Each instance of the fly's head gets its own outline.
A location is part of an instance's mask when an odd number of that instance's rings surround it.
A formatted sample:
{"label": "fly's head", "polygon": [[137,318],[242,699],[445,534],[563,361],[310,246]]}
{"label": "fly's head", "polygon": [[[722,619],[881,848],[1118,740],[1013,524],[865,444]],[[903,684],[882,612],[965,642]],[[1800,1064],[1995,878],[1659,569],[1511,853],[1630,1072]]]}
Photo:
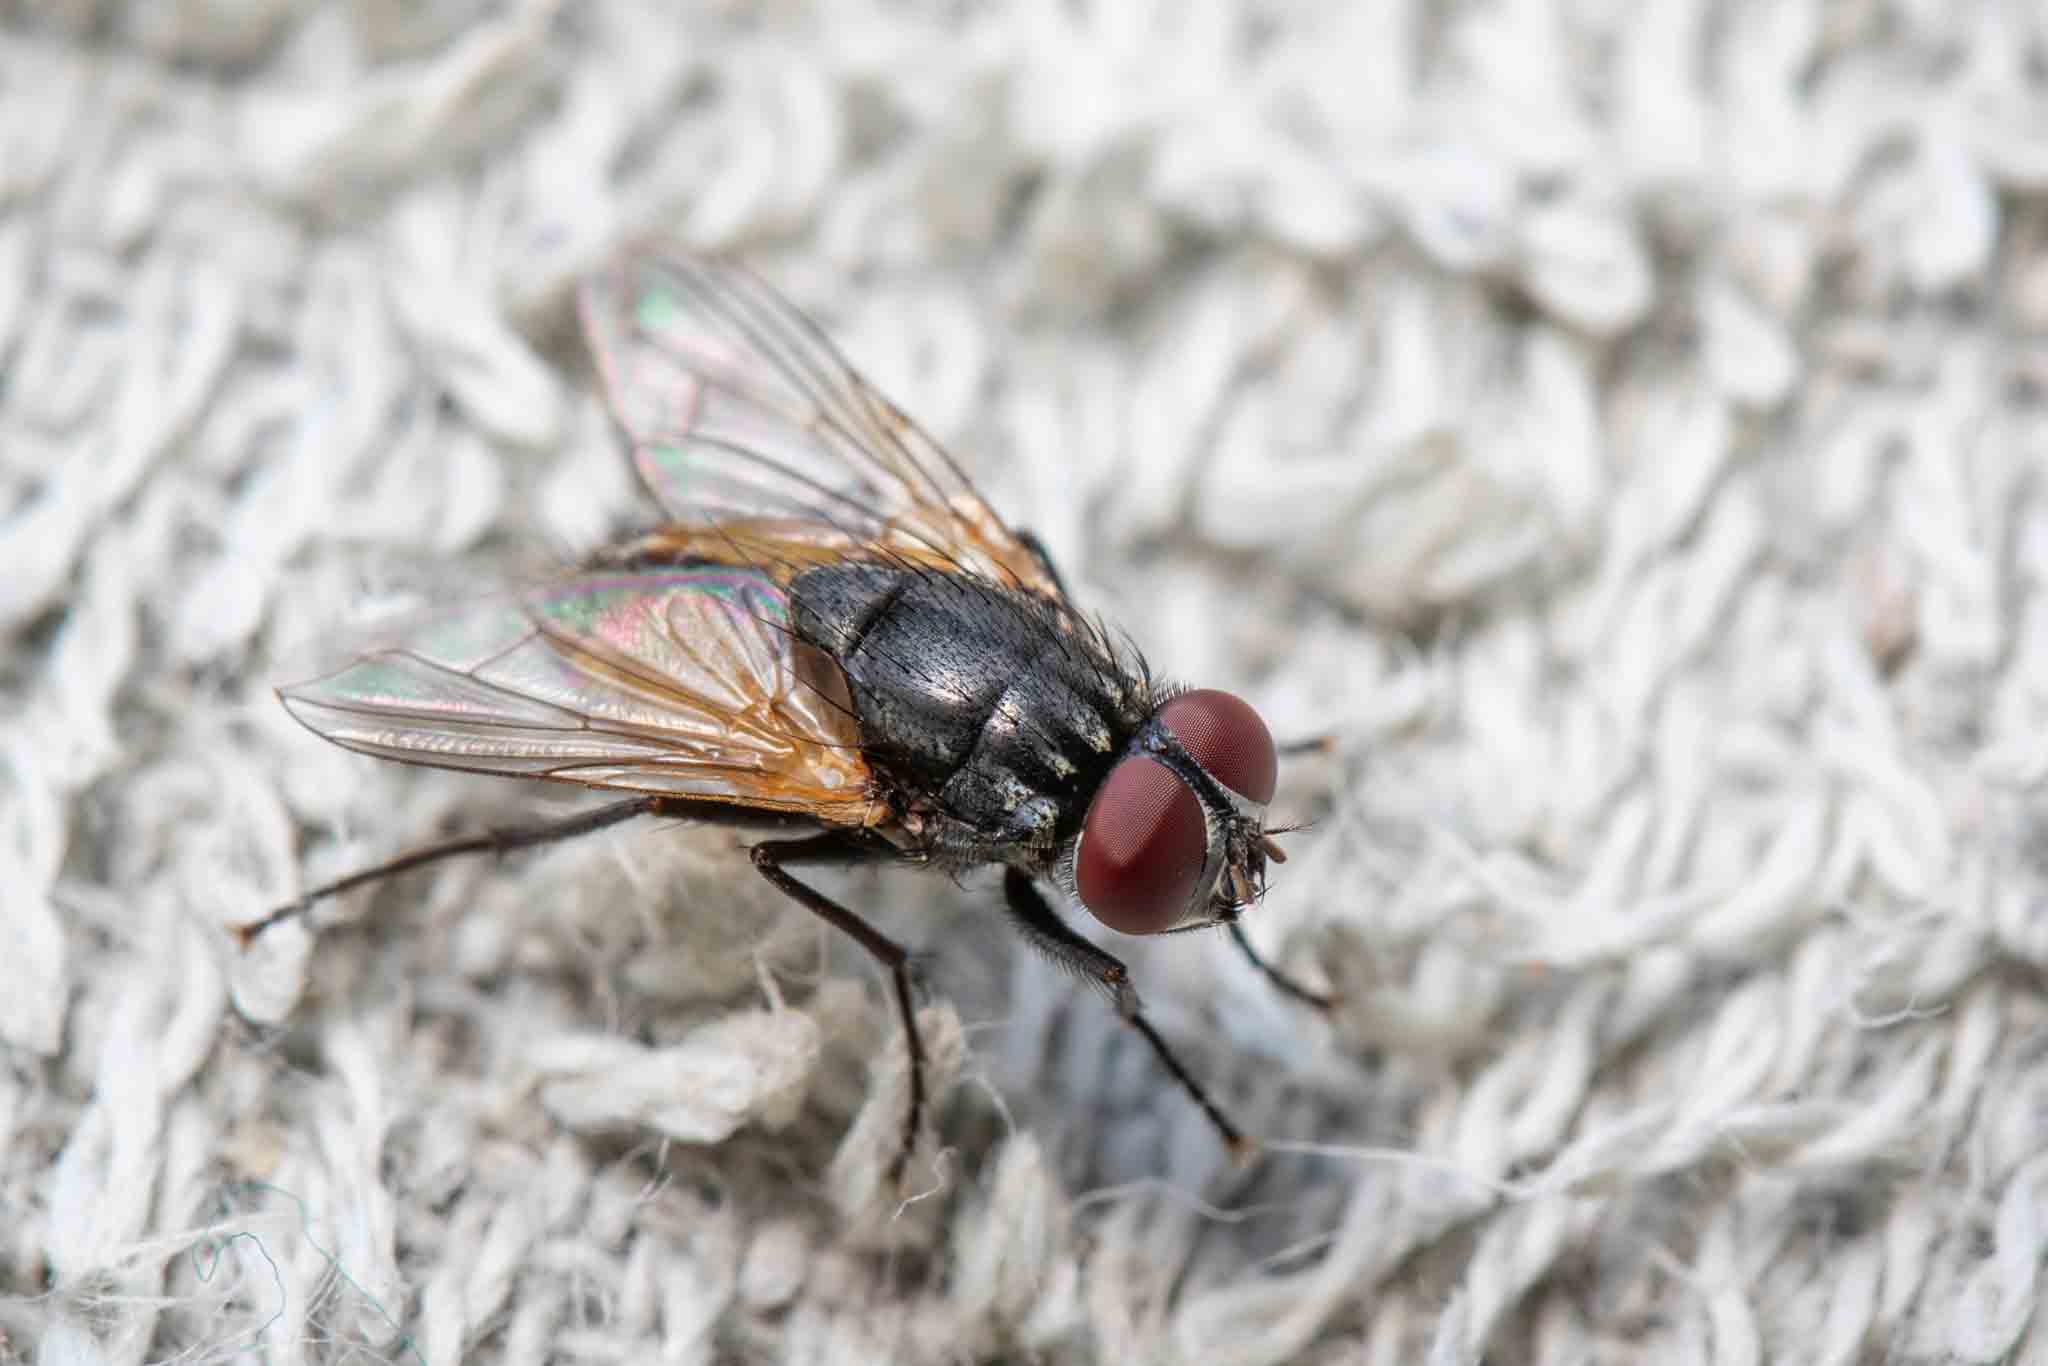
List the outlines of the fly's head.
{"label": "fly's head", "polygon": [[1170,696],[1153,713],[1096,792],[1070,856],[1071,886],[1078,900],[1103,923],[1125,934],[1151,934],[1231,922],[1264,891],[1266,861],[1285,861],[1263,824],[1277,780],[1277,754],[1270,732],[1256,712],[1239,698],[1217,690],[1193,690]]}

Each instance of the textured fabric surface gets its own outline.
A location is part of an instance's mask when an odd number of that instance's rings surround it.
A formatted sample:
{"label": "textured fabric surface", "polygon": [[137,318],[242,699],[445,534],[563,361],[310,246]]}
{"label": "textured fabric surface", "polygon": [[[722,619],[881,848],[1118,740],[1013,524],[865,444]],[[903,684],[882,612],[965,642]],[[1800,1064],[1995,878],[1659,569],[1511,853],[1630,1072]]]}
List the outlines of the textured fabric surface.
{"label": "textured fabric surface", "polygon": [[[15,0],[0,11],[0,1361],[1359,1362],[1976,1362],[2048,1358],[2048,429],[2048,20],[2030,3],[1407,3],[751,4]],[[345,899],[239,953],[228,931],[308,886],[437,836],[574,810],[574,794],[372,763],[300,731],[269,693],[421,606],[564,563],[649,514],[596,403],[570,311],[572,281],[651,230],[740,253],[810,310],[1169,675],[1242,693],[1286,736],[1333,733],[1337,752],[1285,766],[1275,818],[1305,820],[1249,929],[1264,951],[1341,1000],[1328,1019],[1281,999],[1216,935],[1126,946],[1153,1020],[1268,1152],[1244,1172],[1107,1005],[1012,940],[992,881],[889,873],[820,879],[919,950],[937,1105],[906,1202],[878,1189],[904,1098],[903,1054],[882,984],[858,952],[770,893],[727,834],[633,825],[537,855],[445,865]]]}

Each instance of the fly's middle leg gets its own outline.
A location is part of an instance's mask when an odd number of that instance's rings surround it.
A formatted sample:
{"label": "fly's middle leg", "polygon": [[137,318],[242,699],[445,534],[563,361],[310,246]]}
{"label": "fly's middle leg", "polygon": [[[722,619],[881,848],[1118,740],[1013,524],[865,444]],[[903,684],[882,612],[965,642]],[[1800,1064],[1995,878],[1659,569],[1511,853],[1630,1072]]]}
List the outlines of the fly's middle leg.
{"label": "fly's middle leg", "polygon": [[909,1102],[901,1142],[887,1172],[890,1186],[900,1185],[921,1126],[925,1101],[925,1052],[914,1016],[907,951],[848,908],[839,905],[791,875],[786,868],[796,865],[851,865],[895,858],[895,852],[850,835],[828,832],[804,839],[770,841],[755,845],[750,853],[755,867],[776,888],[854,939],[890,973],[907,1046],[909,1066]]}
{"label": "fly's middle leg", "polygon": [[1219,1133],[1233,1161],[1241,1166],[1256,1154],[1258,1144],[1231,1123],[1143,1015],[1128,970],[1120,960],[1077,935],[1055,914],[1028,874],[1014,868],[1006,870],[1004,887],[1007,907],[1018,928],[1034,946],[1077,975],[1093,979],[1111,993],[1121,1018],[1145,1039],[1172,1077],[1192,1098]]}

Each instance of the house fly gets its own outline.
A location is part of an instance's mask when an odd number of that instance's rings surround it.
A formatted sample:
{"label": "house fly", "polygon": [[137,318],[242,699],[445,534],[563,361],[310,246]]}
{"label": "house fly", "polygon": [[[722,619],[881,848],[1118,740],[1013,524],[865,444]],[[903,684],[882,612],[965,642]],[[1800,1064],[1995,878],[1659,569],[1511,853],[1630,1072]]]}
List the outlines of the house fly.
{"label": "house fly", "polygon": [[776,888],[858,942],[888,973],[908,1049],[910,1098],[890,1181],[899,1181],[923,1123],[927,1086],[905,949],[796,875],[806,865],[908,864],[953,871],[1000,864],[1008,919],[1036,949],[1102,989],[1241,1160],[1254,1150],[1146,1019],[1124,963],[1067,926],[1042,889],[1047,883],[1121,935],[1224,926],[1260,970],[1302,1001],[1327,1004],[1258,958],[1237,923],[1283,855],[1264,819],[1277,782],[1278,748],[1257,712],[1230,693],[1162,683],[1126,638],[1077,608],[1043,546],[984,503],[952,459],[846,362],[819,328],[745,269],[678,250],[636,253],[581,288],[580,315],[607,400],[665,521],[538,590],[450,612],[333,673],[279,691],[290,714],[318,735],[359,753],[416,764],[568,783],[630,796],[558,821],[447,840],[317,888],[240,931],[243,942],[325,897],[450,856],[537,846],[645,816],[754,829],[753,867]]}

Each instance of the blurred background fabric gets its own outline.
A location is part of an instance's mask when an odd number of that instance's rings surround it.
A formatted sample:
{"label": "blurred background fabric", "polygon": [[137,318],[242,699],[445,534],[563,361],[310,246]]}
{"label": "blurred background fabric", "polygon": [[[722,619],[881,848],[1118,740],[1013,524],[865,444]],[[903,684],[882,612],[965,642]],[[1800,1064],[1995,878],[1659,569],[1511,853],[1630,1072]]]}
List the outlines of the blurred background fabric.
{"label": "blurred background fabric", "polygon": [[[2016,1],[1034,3],[10,0],[0,18],[0,1361],[1355,1362],[1992,1362],[2048,1355],[2048,10]],[[435,837],[574,810],[574,794],[368,761],[304,733],[270,694],[422,607],[561,566],[653,515],[599,406],[572,316],[574,281],[651,234],[740,255],[811,312],[1168,675],[1246,695],[1285,738],[1333,735],[1335,752],[1286,764],[1275,819],[1307,821],[1247,927],[1264,952],[1340,1001],[1328,1018],[1281,998],[1216,934],[1125,945],[1152,1019],[1267,1153],[1243,1172],[1110,1007],[1008,933],[995,878],[862,873],[824,883],[918,949],[938,1095],[905,1202],[878,1188],[903,1100],[903,1051],[884,988],[862,955],[765,887],[730,834],[635,824],[542,854],[445,865],[336,902],[240,951],[229,931],[310,886]]]}

